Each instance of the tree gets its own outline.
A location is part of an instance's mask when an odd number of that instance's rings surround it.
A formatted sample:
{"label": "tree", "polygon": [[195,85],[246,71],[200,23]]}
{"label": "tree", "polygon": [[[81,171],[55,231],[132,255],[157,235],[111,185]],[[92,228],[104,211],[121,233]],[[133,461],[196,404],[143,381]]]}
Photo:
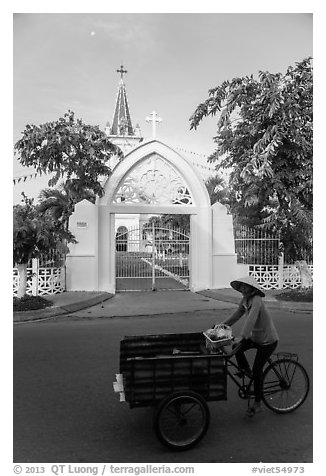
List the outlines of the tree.
{"label": "tree", "polygon": [[212,205],[217,202],[221,203],[226,206],[230,205],[229,204],[229,191],[227,185],[225,181],[221,176],[217,174],[208,178],[205,183]]}
{"label": "tree", "polygon": [[50,189],[44,189],[40,192],[39,199],[40,200],[39,207],[39,211],[50,216],[55,220],[67,226],[68,221],[70,216],[72,212],[72,204],[70,200],[69,196],[64,190],[56,189]]}
{"label": "tree", "polygon": [[43,252],[45,252],[52,248],[65,247],[65,242],[75,242],[73,235],[68,231],[63,228],[61,224],[53,220],[50,216],[40,212],[37,206],[34,205],[32,200],[23,195],[23,205],[14,205],[13,214],[13,257],[14,265],[18,265],[19,283],[17,296],[20,298],[26,294],[27,272],[28,261],[33,258],[37,257]]}
{"label": "tree", "polygon": [[42,213],[49,214],[55,220],[62,224],[67,230],[69,225],[69,218],[74,210],[74,206],[81,200],[86,199],[94,203],[96,198],[96,196],[89,190],[82,191],[81,193],[75,193],[75,191],[70,188],[68,184],[64,183],[57,188],[50,189],[45,189],[40,192],[39,198],[40,202],[38,208],[39,212]]}
{"label": "tree", "polygon": [[46,123],[39,126],[27,125],[21,138],[15,143],[15,149],[18,153],[18,159],[22,165],[35,167],[39,173],[54,174],[48,182],[49,187],[55,185],[61,178],[65,177],[65,183],[75,196],[88,192],[94,195],[102,196],[104,192],[100,179],[101,177],[110,175],[111,171],[107,163],[111,156],[116,155],[122,158],[122,152],[118,147],[111,143],[103,131],[97,126],[87,125],[83,123],[81,119],[76,119],[73,111],[69,111],[56,121]]}
{"label": "tree", "polygon": [[155,227],[179,228],[186,234],[190,233],[190,215],[176,214],[164,214],[159,216],[155,215],[149,218],[149,227],[154,223]]}
{"label": "tree", "polygon": [[19,297],[26,293],[26,287],[27,265],[30,258],[36,257],[40,253],[55,247],[64,240],[71,243],[75,239],[68,230],[68,221],[76,203],[84,198],[95,200],[96,196],[101,196],[105,193],[100,179],[111,174],[111,170],[107,163],[111,156],[116,155],[122,157],[122,151],[111,143],[103,131],[97,126],[86,125],[80,119],[76,119],[73,111],[69,111],[56,121],[49,122],[38,126],[32,125],[27,125],[20,140],[16,142],[15,147],[20,163],[25,166],[34,166],[39,173],[52,174],[47,184],[51,187],[57,184],[59,180],[64,178],[63,190],[49,189],[41,193],[42,202],[39,207],[35,207],[30,199],[25,198],[25,204],[14,207],[14,261],[18,266],[20,281]]}
{"label": "tree", "polygon": [[300,250],[312,246],[312,216],[313,194],[312,189],[313,121],[312,112],[313,86],[312,59],[308,58],[288,68],[285,74],[278,73],[260,72],[258,79],[254,79],[253,75],[225,81],[219,86],[210,90],[208,99],[197,107],[190,119],[192,129],[196,129],[204,117],[219,115],[217,123],[217,135],[213,138],[218,148],[209,158],[209,162],[218,162],[217,168],[231,168],[229,185],[233,199],[230,210],[235,214],[240,212],[250,216],[254,207],[259,225],[272,230],[279,230],[286,250],[297,259],[301,259]]}

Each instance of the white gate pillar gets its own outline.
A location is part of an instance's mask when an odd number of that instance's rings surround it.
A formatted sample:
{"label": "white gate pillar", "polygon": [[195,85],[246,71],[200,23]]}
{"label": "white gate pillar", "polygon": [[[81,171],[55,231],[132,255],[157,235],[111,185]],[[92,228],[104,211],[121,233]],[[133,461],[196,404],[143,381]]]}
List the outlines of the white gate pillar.
{"label": "white gate pillar", "polygon": [[98,265],[99,273],[99,284],[98,289],[114,294],[116,289],[115,272],[115,214],[109,212],[107,206],[99,205],[99,261]]}
{"label": "white gate pillar", "polygon": [[86,200],[83,200],[75,205],[75,210],[69,220],[69,229],[77,240],[77,244],[69,244],[69,252],[66,258],[66,285],[67,291],[94,291],[98,290],[98,206]]}
{"label": "white gate pillar", "polygon": [[212,213],[210,208],[204,207],[206,208],[199,208],[197,214],[191,215],[190,226],[190,261],[189,265],[190,269],[190,289],[194,292],[212,288],[212,236],[211,232],[212,228]]}
{"label": "white gate pillar", "polygon": [[233,220],[232,215],[228,215],[226,207],[217,202],[211,207],[212,211],[212,234],[213,238],[212,251],[212,288],[216,289],[221,288],[226,288],[230,287],[230,281],[240,277],[241,271],[237,265],[237,256],[235,252],[235,246],[233,228]]}

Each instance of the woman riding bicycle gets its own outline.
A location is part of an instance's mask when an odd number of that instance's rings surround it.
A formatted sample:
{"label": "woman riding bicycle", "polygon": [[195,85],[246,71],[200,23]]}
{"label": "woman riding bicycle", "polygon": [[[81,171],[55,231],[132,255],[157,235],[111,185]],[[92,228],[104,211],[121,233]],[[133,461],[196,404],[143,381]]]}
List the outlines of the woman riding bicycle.
{"label": "woman riding bicycle", "polygon": [[255,349],[257,350],[252,370],[252,375],[254,382],[254,388],[255,400],[252,406],[248,408],[247,415],[252,416],[261,411],[263,368],[267,360],[274,351],[277,346],[279,338],[270,313],[268,312],[262,299],[265,295],[263,291],[257,282],[253,277],[249,276],[232,281],[230,284],[234,289],[242,293],[243,297],[238,308],[232,316],[222,323],[231,326],[243,316],[245,320],[241,333],[241,340],[237,345],[239,347],[235,354],[239,366],[244,374],[251,377],[251,369],[245,356],[244,352],[250,349]]}

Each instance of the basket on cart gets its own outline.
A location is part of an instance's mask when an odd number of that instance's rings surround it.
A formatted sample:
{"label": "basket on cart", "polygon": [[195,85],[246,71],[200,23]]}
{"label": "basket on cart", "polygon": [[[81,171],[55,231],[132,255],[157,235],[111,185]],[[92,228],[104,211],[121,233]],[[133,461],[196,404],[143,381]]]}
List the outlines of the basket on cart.
{"label": "basket on cart", "polygon": [[208,352],[213,353],[219,350],[220,348],[231,344],[233,340],[233,338],[221,338],[217,340],[212,340],[205,332],[203,333],[206,339],[206,348]]}
{"label": "basket on cart", "polygon": [[206,348],[209,353],[213,353],[217,352],[220,348],[231,344],[233,340],[232,331],[230,327],[224,324],[220,324],[215,326],[211,329],[210,329],[202,333],[205,337],[206,343]]}

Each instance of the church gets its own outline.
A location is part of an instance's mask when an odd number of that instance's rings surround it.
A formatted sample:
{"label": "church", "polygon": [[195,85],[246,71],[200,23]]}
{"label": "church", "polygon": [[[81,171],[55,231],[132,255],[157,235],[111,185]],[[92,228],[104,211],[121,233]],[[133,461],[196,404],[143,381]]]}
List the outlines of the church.
{"label": "church", "polygon": [[[139,124],[133,125],[131,117],[125,84],[123,80],[123,75],[127,73],[122,64],[116,71],[120,74],[120,78],[112,123],[107,122],[105,131],[111,142],[120,147],[125,155],[128,152],[144,141],[141,132]],[[123,237],[125,233],[129,230],[129,243],[131,240],[131,230],[142,229],[152,215],[136,214],[123,214],[115,216],[115,228],[117,237]],[[145,120],[152,124],[152,139],[156,138],[156,124],[159,124],[162,120],[154,110]],[[204,180],[209,176],[215,173],[215,170],[207,166],[194,162],[191,163],[200,170],[200,174]],[[126,187],[123,192],[121,191],[120,201],[126,199]],[[110,162],[111,169],[116,166],[114,157]],[[152,184],[156,186],[154,182],[152,177]],[[148,191],[149,183],[146,186]]]}
{"label": "church", "polygon": [[[128,72],[121,65],[117,72],[120,73],[120,79],[115,108],[113,116],[112,127],[108,121],[105,131],[111,142],[118,146],[123,151],[124,155],[129,151],[141,143],[144,139],[141,134],[140,127],[137,123],[135,127],[132,124],[125,84],[122,76]],[[131,251],[136,248],[140,252],[139,245],[135,242],[139,240],[139,236],[144,226],[148,221],[150,216],[142,214],[117,214],[115,217],[115,234],[117,242],[117,248],[121,251]],[[126,187],[124,191],[120,191],[120,201],[126,200]],[[155,128],[158,117],[152,117],[153,128]],[[113,169],[116,164],[112,158],[110,164]]]}
{"label": "church", "polygon": [[[212,288],[228,287],[230,281],[241,273],[238,267],[234,244],[232,216],[227,214],[226,208],[218,202],[211,206],[205,182],[212,170],[190,159],[185,152],[157,139],[156,128],[161,120],[155,110],[145,119],[152,124],[152,137],[146,141],[142,136],[139,126],[132,123],[124,78],[127,72],[122,65],[117,71],[120,75],[118,90],[112,123],[107,123],[105,131],[110,140],[122,149],[124,157],[121,161],[113,157],[109,164],[113,173],[104,182],[104,195],[93,204],[85,200],[77,204],[69,222],[69,228],[76,238],[78,243],[69,246],[71,252],[67,255],[66,270],[66,286],[68,291],[104,291],[112,293],[121,290],[135,290],[184,289],[195,291]],[[157,228],[150,217],[163,215],[180,215],[189,217],[190,225],[187,235],[183,230]]]}

